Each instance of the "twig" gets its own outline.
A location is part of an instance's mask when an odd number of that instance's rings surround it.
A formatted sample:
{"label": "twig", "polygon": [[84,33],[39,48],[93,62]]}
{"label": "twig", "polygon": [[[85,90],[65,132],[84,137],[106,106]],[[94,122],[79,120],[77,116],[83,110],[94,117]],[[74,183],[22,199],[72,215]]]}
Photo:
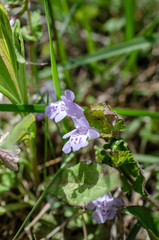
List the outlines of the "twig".
{"label": "twig", "polygon": [[42,209],[39,213],[32,221],[24,230],[26,231],[24,232],[28,232],[29,231],[31,227],[33,227],[36,222],[48,211],[51,206],[50,202],[49,204],[48,202]]}
{"label": "twig", "polygon": [[84,239],[87,240],[88,240],[88,237],[86,225],[83,215],[83,211],[81,209],[81,214],[83,226]]}

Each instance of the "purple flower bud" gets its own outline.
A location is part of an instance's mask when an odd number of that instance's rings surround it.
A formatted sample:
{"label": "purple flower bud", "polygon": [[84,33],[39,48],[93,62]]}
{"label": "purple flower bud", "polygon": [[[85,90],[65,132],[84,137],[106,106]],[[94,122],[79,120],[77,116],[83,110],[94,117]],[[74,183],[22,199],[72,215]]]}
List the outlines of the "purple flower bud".
{"label": "purple flower bud", "polygon": [[123,202],[118,198],[111,197],[110,194],[105,194],[104,196],[100,197],[97,199],[91,202],[85,206],[87,209],[91,210],[95,209],[96,210],[92,213],[92,217],[96,222],[98,224],[104,223],[106,220],[110,220],[114,219],[115,216],[117,212],[117,208],[115,207],[119,206],[118,207],[123,205]]}

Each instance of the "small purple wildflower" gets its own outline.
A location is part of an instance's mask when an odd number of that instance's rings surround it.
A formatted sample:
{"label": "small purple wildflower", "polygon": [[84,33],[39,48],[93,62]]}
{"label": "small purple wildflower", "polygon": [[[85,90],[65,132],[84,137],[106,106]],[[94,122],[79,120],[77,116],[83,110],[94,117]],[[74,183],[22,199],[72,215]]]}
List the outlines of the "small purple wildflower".
{"label": "small purple wildflower", "polygon": [[92,214],[92,217],[96,222],[98,224],[104,223],[106,220],[110,220],[114,219],[115,216],[117,212],[117,210],[116,206],[118,206],[118,207],[123,205],[123,202],[118,198],[111,197],[110,194],[106,194],[103,196],[98,198],[98,199],[91,202],[85,206],[87,209],[92,210],[96,209],[95,210]]}
{"label": "small purple wildflower", "polygon": [[71,147],[72,147],[74,152],[79,150],[82,147],[86,147],[88,144],[87,138],[93,139],[99,137],[99,135],[98,131],[91,127],[90,127],[88,122],[85,117],[78,118],[72,117],[73,120],[75,125],[76,129],[64,135],[63,138],[65,139],[69,137],[71,138],[66,143],[63,148],[62,150],[67,154],[68,153],[71,151]]}
{"label": "small purple wildflower", "polygon": [[69,90],[66,90],[65,92],[65,96],[61,96],[62,101],[60,100],[56,102],[52,103],[49,104],[45,109],[45,114],[51,119],[55,119],[55,122],[59,122],[60,121],[68,115],[68,116],[73,117],[78,117],[76,118],[84,117],[84,115],[83,111],[84,111],[80,106],[73,102],[73,101],[75,97],[73,92]]}

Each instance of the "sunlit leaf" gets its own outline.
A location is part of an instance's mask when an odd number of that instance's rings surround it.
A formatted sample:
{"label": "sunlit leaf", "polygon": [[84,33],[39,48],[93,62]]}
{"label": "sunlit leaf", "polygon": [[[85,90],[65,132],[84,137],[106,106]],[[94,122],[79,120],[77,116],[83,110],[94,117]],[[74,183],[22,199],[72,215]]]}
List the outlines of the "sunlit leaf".
{"label": "sunlit leaf", "polygon": [[23,118],[20,122],[15,125],[10,133],[4,142],[2,143],[1,148],[6,148],[8,149],[16,144],[21,142],[22,140],[26,140],[31,138],[35,138],[36,130],[35,120],[35,116],[32,114],[29,115]]}
{"label": "sunlit leaf", "polygon": [[59,176],[50,189],[50,193],[54,194],[55,196],[71,205],[80,206],[82,206],[88,203],[93,200],[94,200],[117,187],[119,184],[118,174],[116,171],[109,167],[103,164],[103,165],[98,164],[94,163],[88,164],[84,162],[82,162],[72,167],[64,169],[61,175]]}
{"label": "sunlit leaf", "polygon": [[90,126],[94,127],[98,129],[103,133],[110,134],[112,134],[115,129],[115,123],[118,117],[118,116],[115,112],[111,111],[109,107],[104,104],[97,104],[99,105],[91,106],[84,111],[84,113],[86,117],[90,124]]}
{"label": "sunlit leaf", "polygon": [[10,99],[13,103],[17,103],[21,102],[20,99],[20,98],[13,82],[7,68],[2,59],[0,55],[0,70],[1,68],[0,73],[0,92],[2,93]]}
{"label": "sunlit leaf", "polygon": [[21,91],[21,95],[23,100],[23,103],[28,103],[28,95],[26,79],[26,73],[25,66],[24,49],[24,45],[22,36],[20,28],[20,22],[21,21],[17,20],[14,26],[13,30],[13,34],[14,46],[17,59],[17,60],[19,63],[18,73],[19,79],[19,86]]}
{"label": "sunlit leaf", "polygon": [[[7,13],[2,3],[0,3],[0,63],[3,59],[4,64],[1,63],[2,68],[1,67],[1,72],[0,85],[4,86],[4,80],[8,82],[9,87],[4,91],[4,87],[1,87],[0,91],[1,90],[3,94],[4,94],[8,93],[11,88],[11,93],[6,95],[8,98],[9,96],[11,100],[16,99],[14,102],[20,103],[20,91],[17,78],[17,67],[16,56],[14,51],[12,33]],[[10,75],[11,76],[6,78],[6,75]],[[7,86],[6,82],[5,84],[5,88]],[[3,73],[4,70],[4,75]]]}

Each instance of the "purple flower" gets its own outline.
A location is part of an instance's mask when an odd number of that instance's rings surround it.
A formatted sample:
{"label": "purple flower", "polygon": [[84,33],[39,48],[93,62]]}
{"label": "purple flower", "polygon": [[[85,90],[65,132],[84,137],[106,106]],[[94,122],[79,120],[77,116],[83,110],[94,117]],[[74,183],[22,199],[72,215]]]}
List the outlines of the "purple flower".
{"label": "purple flower", "polygon": [[51,119],[55,119],[55,122],[59,122],[60,121],[68,115],[68,116],[73,117],[78,117],[76,118],[84,117],[83,109],[80,106],[73,102],[73,101],[75,97],[73,92],[69,90],[66,90],[65,92],[65,96],[61,96],[62,101],[60,100],[56,102],[52,103],[49,104],[45,109],[45,114]]}
{"label": "purple flower", "polygon": [[118,206],[118,207],[123,205],[123,202],[118,198],[111,197],[110,194],[105,194],[104,196],[100,197],[96,200],[93,201],[86,205],[86,208],[90,210],[96,210],[92,213],[92,217],[96,222],[98,224],[104,223],[106,220],[110,220],[114,219],[115,216],[117,212],[117,208],[114,206]]}
{"label": "purple flower", "polygon": [[87,138],[93,139],[99,137],[99,135],[98,131],[91,127],[90,127],[88,122],[85,117],[78,118],[72,117],[73,120],[75,125],[76,129],[64,135],[63,138],[65,139],[69,137],[71,138],[67,141],[62,150],[67,154],[68,153],[71,151],[71,147],[72,147],[74,152],[79,150],[82,147],[86,147],[88,144]]}

